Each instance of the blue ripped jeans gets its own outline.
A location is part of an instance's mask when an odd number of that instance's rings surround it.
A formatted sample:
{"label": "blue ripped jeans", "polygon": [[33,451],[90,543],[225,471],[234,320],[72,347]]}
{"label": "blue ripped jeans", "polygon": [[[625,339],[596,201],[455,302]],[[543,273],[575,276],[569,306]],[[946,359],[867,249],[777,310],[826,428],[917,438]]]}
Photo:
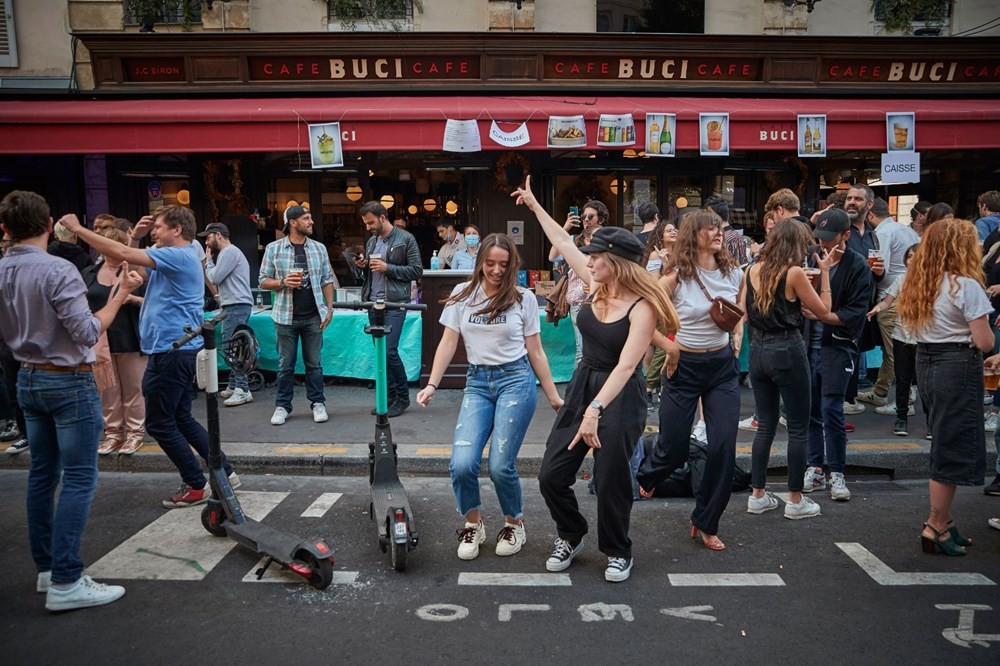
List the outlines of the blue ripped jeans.
{"label": "blue ripped jeans", "polygon": [[458,511],[463,516],[481,506],[479,475],[485,444],[492,438],[489,454],[489,471],[504,515],[519,520],[523,515],[523,501],[521,484],[516,468],[516,459],[530,421],[534,414],[537,399],[536,378],[526,356],[519,360],[498,366],[469,365],[463,400],[454,435],[450,470]]}

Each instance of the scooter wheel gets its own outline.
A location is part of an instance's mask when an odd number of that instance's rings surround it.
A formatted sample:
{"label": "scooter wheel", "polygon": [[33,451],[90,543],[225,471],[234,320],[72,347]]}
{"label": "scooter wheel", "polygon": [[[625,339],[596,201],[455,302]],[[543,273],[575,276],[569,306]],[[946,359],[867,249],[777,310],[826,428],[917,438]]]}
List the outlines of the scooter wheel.
{"label": "scooter wheel", "polygon": [[[405,519],[398,520],[391,514],[388,520],[389,536],[390,559],[392,567],[395,571],[405,571],[409,546],[409,527]],[[405,534],[405,539],[399,538]]]}
{"label": "scooter wheel", "polygon": [[227,531],[224,525],[226,518],[225,514],[221,506],[214,506],[208,505],[203,508],[201,516],[201,521],[204,528],[211,534],[218,537],[223,537],[227,536]]}
{"label": "scooter wheel", "polygon": [[311,574],[307,579],[310,585],[319,590],[324,590],[332,583],[333,573],[332,568],[333,564],[330,558],[318,559],[310,553],[306,552],[299,552],[297,559],[308,565],[311,570]]}

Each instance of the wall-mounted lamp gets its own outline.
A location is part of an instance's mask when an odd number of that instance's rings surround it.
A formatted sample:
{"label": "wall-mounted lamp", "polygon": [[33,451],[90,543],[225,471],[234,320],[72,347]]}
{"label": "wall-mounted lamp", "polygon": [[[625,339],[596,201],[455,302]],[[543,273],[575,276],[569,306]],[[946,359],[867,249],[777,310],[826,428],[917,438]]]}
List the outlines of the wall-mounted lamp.
{"label": "wall-mounted lamp", "polygon": [[387,210],[391,209],[394,205],[394,197],[391,195],[385,195],[381,197],[380,202]]}
{"label": "wall-mounted lamp", "polygon": [[433,212],[437,207],[436,201],[432,198],[427,198],[423,203],[423,207],[425,211],[429,212]]}
{"label": "wall-mounted lamp", "polygon": [[459,207],[457,203],[451,200],[450,200],[445,204],[445,209],[448,214],[453,216],[457,214]]}
{"label": "wall-mounted lamp", "polygon": [[350,201],[356,202],[362,199],[363,193],[362,189],[358,185],[354,185],[348,187],[345,194]]}
{"label": "wall-mounted lamp", "polygon": [[410,215],[415,215],[419,212],[419,208],[415,205],[411,204],[408,208],[407,210]]}
{"label": "wall-mounted lamp", "polygon": [[626,182],[622,181],[621,185],[619,185],[619,180],[615,179],[610,182],[610,188],[613,194],[618,195],[620,189],[622,193],[626,192],[628,187]]}
{"label": "wall-mounted lamp", "polygon": [[189,206],[190,202],[190,194],[189,190],[184,189],[177,191],[176,199],[178,204],[184,206]]}

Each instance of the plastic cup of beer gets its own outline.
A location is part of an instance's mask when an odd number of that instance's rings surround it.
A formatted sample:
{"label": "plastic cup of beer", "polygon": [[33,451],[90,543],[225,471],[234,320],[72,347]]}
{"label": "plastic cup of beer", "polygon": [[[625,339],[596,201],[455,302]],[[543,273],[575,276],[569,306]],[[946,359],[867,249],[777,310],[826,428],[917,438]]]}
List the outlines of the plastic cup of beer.
{"label": "plastic cup of beer", "polygon": [[806,274],[809,278],[813,288],[818,292],[819,292],[821,285],[821,277],[822,273],[820,269],[808,267],[804,269]]}
{"label": "plastic cup of beer", "polygon": [[1000,371],[984,368],[984,388],[988,391],[996,391],[1000,385]]}
{"label": "plastic cup of beer", "polygon": [[867,262],[870,268],[874,267],[875,263],[876,263],[882,259],[881,251],[874,249],[870,249],[868,253]]}

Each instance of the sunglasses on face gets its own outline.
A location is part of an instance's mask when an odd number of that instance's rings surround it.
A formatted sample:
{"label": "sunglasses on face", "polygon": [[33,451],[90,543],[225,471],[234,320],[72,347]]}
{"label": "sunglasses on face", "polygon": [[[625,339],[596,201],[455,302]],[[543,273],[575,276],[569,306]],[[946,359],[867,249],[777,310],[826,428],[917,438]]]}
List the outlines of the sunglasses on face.
{"label": "sunglasses on face", "polygon": [[583,220],[587,220],[596,219],[598,216],[595,214],[587,214],[582,217]]}

